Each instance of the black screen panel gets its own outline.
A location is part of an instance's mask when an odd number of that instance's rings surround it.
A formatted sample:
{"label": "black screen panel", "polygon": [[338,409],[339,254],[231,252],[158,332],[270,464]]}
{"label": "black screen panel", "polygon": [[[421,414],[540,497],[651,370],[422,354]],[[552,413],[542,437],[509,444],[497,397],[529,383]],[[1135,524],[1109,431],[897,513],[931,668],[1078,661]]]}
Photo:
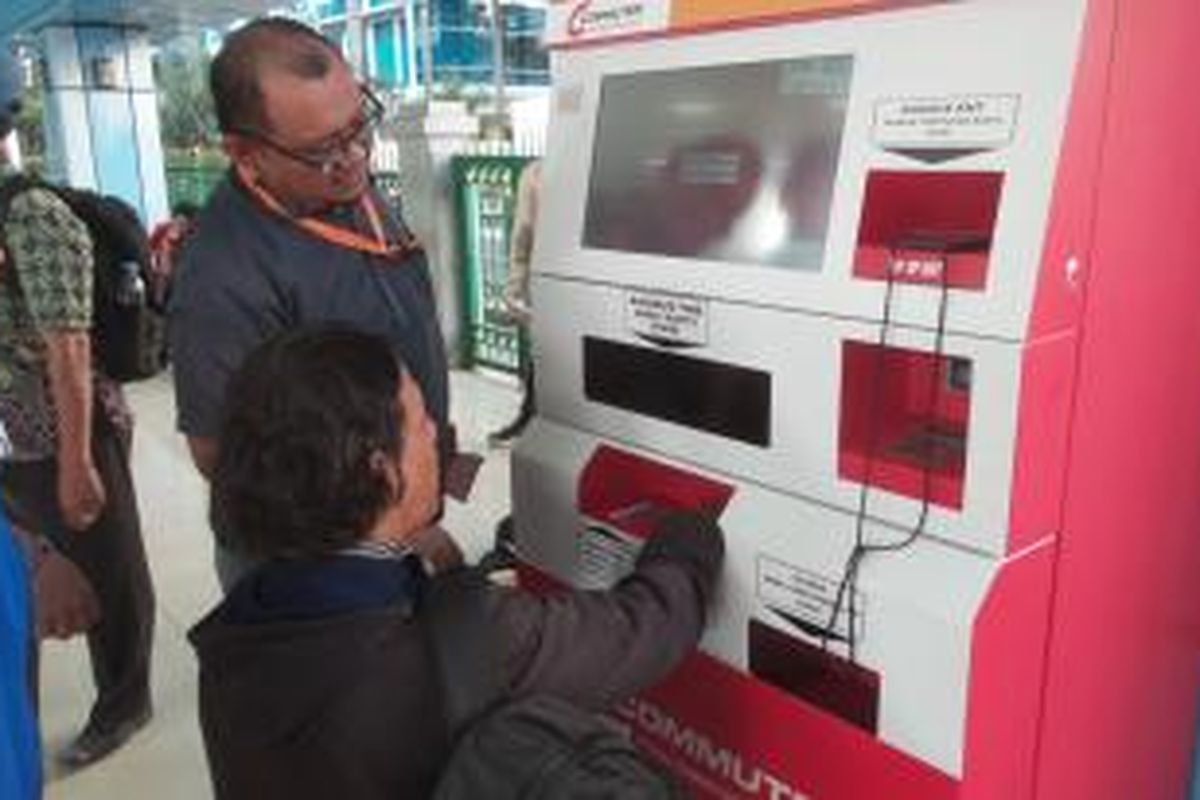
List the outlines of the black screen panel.
{"label": "black screen panel", "polygon": [[593,337],[583,337],[584,395],[590,400],[762,447],[769,447],[771,438],[771,374],[762,371]]}

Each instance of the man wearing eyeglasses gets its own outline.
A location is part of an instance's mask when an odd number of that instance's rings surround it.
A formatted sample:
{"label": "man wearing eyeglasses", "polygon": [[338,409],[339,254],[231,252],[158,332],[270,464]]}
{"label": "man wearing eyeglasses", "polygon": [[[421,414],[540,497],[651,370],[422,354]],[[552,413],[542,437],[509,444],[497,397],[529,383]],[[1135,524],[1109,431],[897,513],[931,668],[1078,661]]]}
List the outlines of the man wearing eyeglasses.
{"label": "man wearing eyeglasses", "polygon": [[[226,380],[259,342],[282,330],[314,323],[344,322],[386,338],[413,370],[438,425],[444,461],[454,450],[448,418],[448,369],[428,267],[421,247],[371,186],[368,163],[372,138],[383,111],[380,102],[356,80],[338,50],[313,29],[282,17],[256,20],[227,37],[211,68],[210,82],[224,148],[231,161],[231,170],[199,216],[195,233],[182,259],[171,303],[171,336],[179,429],[186,435],[195,465],[207,478],[215,462]],[[253,564],[220,544],[230,539],[215,508],[218,577],[227,591]],[[453,549],[444,538],[434,536],[440,556]]]}

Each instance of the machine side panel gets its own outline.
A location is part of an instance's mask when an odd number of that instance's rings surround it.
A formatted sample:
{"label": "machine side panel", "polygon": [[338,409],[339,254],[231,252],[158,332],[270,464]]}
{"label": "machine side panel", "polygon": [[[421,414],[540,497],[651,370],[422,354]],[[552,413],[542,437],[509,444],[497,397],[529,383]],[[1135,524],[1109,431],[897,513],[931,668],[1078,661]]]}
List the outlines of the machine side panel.
{"label": "machine side panel", "polygon": [[1200,7],[1189,0],[1138,0],[1117,3],[1116,33],[1095,236],[1083,322],[1079,383],[1069,465],[1061,556],[1058,568],[1037,795],[1038,800],[1094,800],[1111,797],[1168,800],[1185,797],[1196,706],[1200,606],[1195,597],[1200,567],[1200,445],[1200,374],[1195,365],[1200,347],[1200,283],[1195,242],[1200,221],[1200,108],[1194,101],[1200,54],[1194,33],[1200,29]]}
{"label": "machine side panel", "polygon": [[1008,536],[1008,553],[1024,551],[1047,536],[1056,534],[1061,524],[1063,490],[1076,365],[1078,356],[1078,337],[1076,332],[1068,331],[1022,348],[1021,381],[1014,452]]}
{"label": "machine side panel", "polygon": [[1017,552],[1061,529],[1066,457],[1078,359],[1079,327],[1086,287],[1096,207],[1096,190],[1104,131],[1105,103],[1109,86],[1113,18],[1111,4],[1097,4],[1085,22],[1084,43],[1076,70],[1068,121],[1060,156],[1045,244],[1029,323],[1023,359],[1009,529],[1009,552]]}
{"label": "machine side panel", "polygon": [[1076,66],[1067,126],[1058,160],[1057,174],[1044,249],[1025,341],[1032,343],[1078,327],[1084,302],[1089,250],[1094,230],[1097,198],[1096,193],[1105,128],[1104,121],[1111,66],[1112,1],[1093,3],[1093,9],[1086,19],[1079,62]]}
{"label": "machine side panel", "polygon": [[1031,797],[1041,705],[1041,688],[1045,673],[1046,642],[1049,628],[1049,611],[1056,540],[1047,538],[1005,562],[974,624],[972,645],[971,676],[963,785],[959,800],[1024,800]]}

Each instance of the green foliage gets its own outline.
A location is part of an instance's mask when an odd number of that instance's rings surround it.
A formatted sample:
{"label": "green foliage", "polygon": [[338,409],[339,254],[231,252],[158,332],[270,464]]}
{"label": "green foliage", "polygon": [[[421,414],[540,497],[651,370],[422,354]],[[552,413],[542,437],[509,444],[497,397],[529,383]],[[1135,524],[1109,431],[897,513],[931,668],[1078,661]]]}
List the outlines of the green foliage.
{"label": "green foliage", "polygon": [[195,51],[190,53],[166,53],[157,62],[157,84],[159,91],[160,122],[164,147],[169,150],[182,150],[215,146],[218,139],[216,119],[207,83],[209,58],[201,52]]}

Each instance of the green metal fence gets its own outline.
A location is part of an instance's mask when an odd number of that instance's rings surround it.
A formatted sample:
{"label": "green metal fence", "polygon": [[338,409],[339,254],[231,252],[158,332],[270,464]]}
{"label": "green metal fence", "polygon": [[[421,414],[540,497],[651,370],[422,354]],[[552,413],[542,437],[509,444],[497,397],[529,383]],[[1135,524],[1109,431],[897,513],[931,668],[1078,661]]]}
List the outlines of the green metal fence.
{"label": "green metal fence", "polygon": [[173,166],[167,168],[166,173],[168,201],[172,209],[180,203],[185,202],[202,207],[215,187],[225,175],[225,168],[218,166]]}
{"label": "green metal fence", "polygon": [[462,363],[467,367],[483,365],[514,373],[518,370],[520,343],[519,329],[510,323],[504,311],[502,296],[508,275],[510,230],[515,208],[518,179],[523,168],[531,159],[518,156],[471,155],[453,157],[451,167],[458,226],[458,247],[462,285],[462,310],[466,331],[463,341]]}

